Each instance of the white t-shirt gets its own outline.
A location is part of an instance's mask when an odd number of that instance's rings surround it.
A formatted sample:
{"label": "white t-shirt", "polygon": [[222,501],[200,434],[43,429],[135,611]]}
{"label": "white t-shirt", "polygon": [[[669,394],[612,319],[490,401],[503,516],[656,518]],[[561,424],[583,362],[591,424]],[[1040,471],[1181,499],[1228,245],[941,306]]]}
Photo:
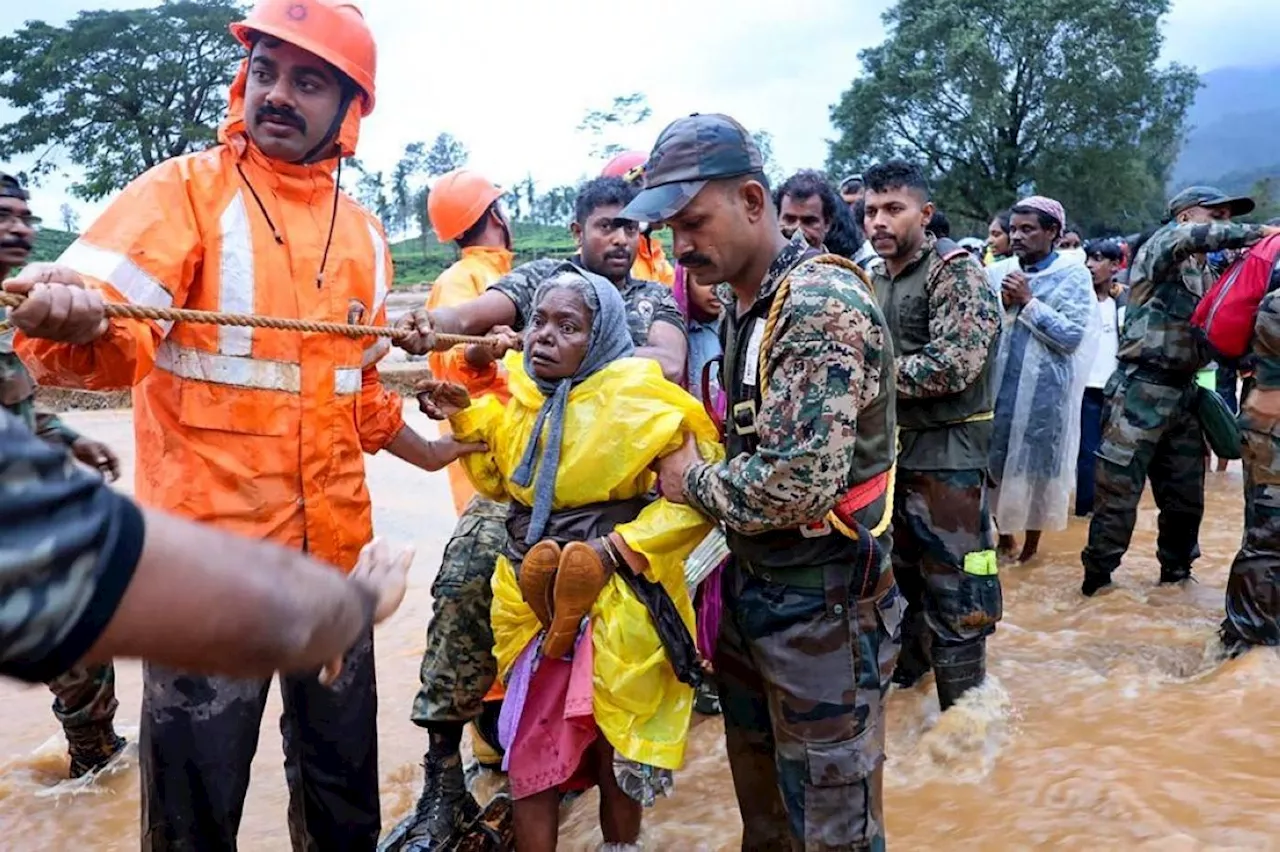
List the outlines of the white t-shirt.
{"label": "white t-shirt", "polygon": [[1087,384],[1088,388],[1103,388],[1116,369],[1119,344],[1119,330],[1123,321],[1124,309],[1118,307],[1114,299],[1109,297],[1097,303],[1101,324],[1097,352],[1094,359]]}

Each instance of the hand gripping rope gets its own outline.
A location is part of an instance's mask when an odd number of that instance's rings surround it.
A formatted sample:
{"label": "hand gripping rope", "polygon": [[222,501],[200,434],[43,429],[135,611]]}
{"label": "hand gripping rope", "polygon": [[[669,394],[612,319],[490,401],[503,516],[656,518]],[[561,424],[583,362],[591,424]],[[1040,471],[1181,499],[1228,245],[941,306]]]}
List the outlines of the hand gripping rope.
{"label": "hand gripping rope", "polygon": [[[329,333],[352,337],[374,336],[402,340],[412,336],[413,332],[388,326],[371,326],[330,322],[319,322],[244,314],[171,308],[163,309],[128,304],[106,303],[104,307],[105,317],[180,322],[226,326],[257,327],[313,333]],[[443,334],[436,334],[436,340],[449,346],[469,344],[490,344],[498,338],[482,336]],[[19,307],[27,299],[24,295],[0,292],[0,306]],[[8,324],[0,323],[0,330]]]}

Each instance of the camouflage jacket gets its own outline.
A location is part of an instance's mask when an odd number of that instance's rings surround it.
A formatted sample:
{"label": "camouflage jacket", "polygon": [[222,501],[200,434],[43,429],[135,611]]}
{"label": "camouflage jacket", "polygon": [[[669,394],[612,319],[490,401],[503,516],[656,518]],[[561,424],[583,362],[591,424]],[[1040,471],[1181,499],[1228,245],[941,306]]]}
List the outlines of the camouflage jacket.
{"label": "camouflage jacket", "polygon": [[884,260],[878,257],[867,268],[890,331],[896,359],[897,411],[901,442],[900,467],[912,470],[966,470],[986,468],[989,451],[995,385],[992,370],[1003,318],[1000,303],[978,261],[958,246],[945,259],[938,254],[936,238],[928,234],[920,249],[896,278],[891,278]]}
{"label": "camouflage jacket", "polygon": [[[971,254],[946,262],[935,258],[936,237],[927,233],[924,244],[896,279],[890,277],[884,259],[877,257],[867,267],[878,300],[893,331],[895,343],[898,399],[938,397],[962,392],[978,379],[989,360],[990,349],[1001,328],[1001,307],[990,287],[985,271]],[[927,328],[919,330],[927,342],[911,351],[897,345],[901,332],[894,318],[905,314],[918,314],[927,318]],[[930,277],[929,286],[918,288],[927,301],[920,311],[911,310],[914,306],[891,307],[896,284],[918,277]]]}
{"label": "camouflage jacket", "polygon": [[74,463],[65,450],[35,437],[25,422],[7,410],[0,410],[0,477],[6,485],[0,492],[0,587],[6,591],[0,598],[0,674],[35,682],[47,681],[65,672],[81,659],[99,638],[121,602],[140,557],[144,535],[143,517],[132,501],[111,491],[100,477]]}
{"label": "camouflage jacket", "polygon": [[27,427],[39,437],[53,443],[69,446],[79,439],[80,435],[69,427],[56,415],[36,410],[34,397],[36,386],[27,369],[13,350],[14,329],[9,329],[0,334],[0,405],[23,421]]}
{"label": "camouflage jacket", "polygon": [[[657,282],[641,280],[629,277],[619,289],[626,306],[628,323],[634,345],[641,348],[648,345],[650,329],[655,322],[665,322],[685,333],[684,319],[674,299],[671,289]],[[539,259],[519,266],[493,283],[489,289],[497,290],[510,298],[517,307],[516,331],[522,330],[528,323],[533,310],[533,302],[537,289],[564,261],[553,259]],[[575,256],[568,261],[582,267],[581,257]]]}
{"label": "camouflage jacket", "polygon": [[[874,298],[852,272],[834,265],[800,262],[809,249],[799,232],[771,265],[753,306],[744,311],[732,304],[725,309],[745,319],[758,315],[763,304],[771,301],[783,279],[790,277],[790,296],[783,305],[778,324],[779,331],[768,354],[768,375],[754,420],[756,451],[732,456],[722,463],[696,465],[687,473],[686,488],[690,502],[709,516],[723,521],[734,531],[749,534],[794,528],[823,518],[855,480],[860,466],[875,466],[876,460],[858,459],[860,414],[888,399],[887,411],[877,411],[881,428],[892,432],[893,358],[886,325]],[[883,469],[892,462],[892,438],[881,435],[869,440],[863,451],[880,441]],[[745,371],[756,374],[750,358],[760,347],[748,345]]]}
{"label": "camouflage jacket", "polygon": [[1190,319],[1200,299],[1213,283],[1213,273],[1203,255],[1224,249],[1238,249],[1252,245],[1262,238],[1261,226],[1229,223],[1179,225],[1171,223],[1157,231],[1138,251],[1130,268],[1128,301],[1118,356],[1122,363],[1188,377],[1211,360],[1207,348],[1193,333]]}

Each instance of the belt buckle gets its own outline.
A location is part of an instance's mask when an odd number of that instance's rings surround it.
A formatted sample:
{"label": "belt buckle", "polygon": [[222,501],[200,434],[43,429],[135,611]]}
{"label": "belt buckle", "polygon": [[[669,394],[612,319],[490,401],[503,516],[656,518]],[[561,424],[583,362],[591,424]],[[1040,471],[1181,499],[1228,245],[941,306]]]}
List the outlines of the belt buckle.
{"label": "belt buckle", "polygon": [[832,528],[828,520],[824,518],[822,521],[804,525],[799,528],[799,532],[802,537],[807,539],[811,539],[823,537],[831,533]]}

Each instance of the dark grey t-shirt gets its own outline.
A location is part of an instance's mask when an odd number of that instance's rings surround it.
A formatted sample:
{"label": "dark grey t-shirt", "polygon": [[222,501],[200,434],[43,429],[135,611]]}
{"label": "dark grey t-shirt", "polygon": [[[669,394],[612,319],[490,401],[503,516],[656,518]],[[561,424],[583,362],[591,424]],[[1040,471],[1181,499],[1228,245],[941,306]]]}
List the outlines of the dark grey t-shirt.
{"label": "dark grey t-shirt", "polygon": [[[656,322],[665,322],[685,333],[685,324],[671,290],[662,283],[629,278],[619,289],[627,310],[627,320],[633,343],[637,347],[648,346],[650,328]],[[541,259],[520,265],[492,284],[489,288],[503,293],[515,304],[517,312],[516,330],[520,331],[527,325],[533,312],[533,300],[539,286],[566,261],[552,259]],[[580,258],[574,257],[568,261],[580,266]]]}

